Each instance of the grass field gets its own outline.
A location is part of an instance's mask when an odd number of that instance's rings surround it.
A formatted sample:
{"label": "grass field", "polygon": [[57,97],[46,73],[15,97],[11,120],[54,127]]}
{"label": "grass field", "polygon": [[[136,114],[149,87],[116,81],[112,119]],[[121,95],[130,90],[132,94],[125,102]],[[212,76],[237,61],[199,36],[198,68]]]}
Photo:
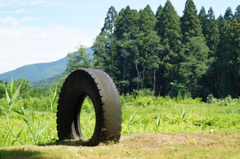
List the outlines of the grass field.
{"label": "grass field", "polygon": [[[123,115],[122,132],[120,143],[116,144],[102,144],[96,147],[82,147],[79,141],[66,141],[61,143],[57,142],[56,121],[55,105],[53,111],[36,111],[29,108],[25,109],[19,106],[14,108],[14,110],[8,114],[8,119],[3,112],[0,117],[0,158],[240,158],[240,100],[228,98],[219,101],[215,99],[205,103],[199,99],[181,98],[176,98],[172,99],[168,97],[139,96],[135,97],[130,95],[121,98]],[[85,105],[86,112],[85,119],[86,123],[90,123],[94,124],[94,120],[90,102],[86,100]],[[85,134],[92,134],[87,129],[85,129]]]}

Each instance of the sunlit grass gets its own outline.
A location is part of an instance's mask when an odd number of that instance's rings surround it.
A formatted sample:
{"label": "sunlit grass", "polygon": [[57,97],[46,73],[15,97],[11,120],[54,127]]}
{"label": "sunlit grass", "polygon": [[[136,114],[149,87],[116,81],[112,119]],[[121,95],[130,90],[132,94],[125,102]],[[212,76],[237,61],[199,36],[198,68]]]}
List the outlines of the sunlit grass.
{"label": "sunlit grass", "polygon": [[[136,134],[141,133],[170,133],[175,132],[179,133],[210,132],[212,131],[217,132],[240,132],[240,104],[239,100],[232,101],[225,106],[221,105],[223,101],[219,101],[214,103],[204,103],[199,100],[187,99],[178,100],[169,98],[155,97],[145,97],[143,98],[139,97],[127,96],[122,98],[122,117],[123,121],[122,126],[122,135]],[[58,140],[56,128],[56,110],[45,109],[47,111],[38,111],[31,109],[29,105],[27,108],[21,107],[17,101],[16,104],[18,107],[13,106],[13,110],[6,118],[6,114],[2,113],[0,116],[0,146],[11,146],[35,144],[45,144],[54,142]],[[95,126],[95,115],[93,106],[90,100],[86,99],[82,107],[81,120],[82,131],[85,139],[91,137]],[[19,101],[22,102],[23,99]]]}
{"label": "sunlit grass", "polygon": [[83,139],[87,139],[91,137],[93,134],[95,128],[96,118],[95,110],[92,102],[90,98],[88,97],[86,97],[82,105],[82,107],[80,115],[80,124],[83,135]]}

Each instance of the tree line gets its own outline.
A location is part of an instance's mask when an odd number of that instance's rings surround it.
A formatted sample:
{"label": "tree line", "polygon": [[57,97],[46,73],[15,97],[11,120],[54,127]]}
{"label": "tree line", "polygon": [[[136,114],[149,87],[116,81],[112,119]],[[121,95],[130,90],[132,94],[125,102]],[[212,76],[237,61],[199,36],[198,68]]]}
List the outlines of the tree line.
{"label": "tree line", "polygon": [[[237,98],[240,94],[240,4],[234,13],[231,8],[227,8],[224,15],[216,18],[212,6],[207,12],[203,6],[198,14],[193,0],[187,0],[185,4],[185,8],[181,17],[177,13],[170,0],[166,0],[165,6],[159,6],[155,14],[149,5],[139,11],[132,9],[128,6],[122,9],[118,13],[112,5],[109,9],[101,31],[96,38],[92,47],[93,51],[93,58],[88,54],[84,52],[83,46],[77,52],[67,55],[70,57],[67,70],[70,72],[70,68],[85,67],[94,67],[105,71],[111,76],[122,94],[130,93],[134,90],[146,89],[150,89],[154,91],[156,95],[167,96],[188,95],[194,97],[201,97],[205,98],[210,94],[220,98],[229,95]],[[75,66],[73,60],[77,55],[80,59],[75,61]]]}

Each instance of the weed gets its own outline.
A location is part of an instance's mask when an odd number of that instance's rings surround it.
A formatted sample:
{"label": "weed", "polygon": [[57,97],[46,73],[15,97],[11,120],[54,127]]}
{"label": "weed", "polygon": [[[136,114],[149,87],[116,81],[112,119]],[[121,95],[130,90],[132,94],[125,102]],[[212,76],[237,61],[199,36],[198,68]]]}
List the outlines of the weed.
{"label": "weed", "polygon": [[159,115],[156,120],[155,131],[156,132],[160,131],[159,130],[159,128],[161,124],[161,119]]}
{"label": "weed", "polygon": [[9,121],[9,116],[12,110],[14,104],[15,104],[17,97],[18,99],[20,89],[22,84],[22,83],[20,84],[16,90],[15,92],[15,84],[13,79],[12,78],[10,86],[10,90],[9,92],[6,86],[5,87],[5,94],[7,103],[8,104],[4,106],[6,107],[2,106],[0,107],[2,111],[3,111],[6,116],[6,119],[8,123]]}
{"label": "weed", "polygon": [[50,111],[53,112],[53,108],[56,103],[58,95],[57,94],[57,87],[56,87],[53,94],[52,98],[50,97],[49,96],[50,104]]}

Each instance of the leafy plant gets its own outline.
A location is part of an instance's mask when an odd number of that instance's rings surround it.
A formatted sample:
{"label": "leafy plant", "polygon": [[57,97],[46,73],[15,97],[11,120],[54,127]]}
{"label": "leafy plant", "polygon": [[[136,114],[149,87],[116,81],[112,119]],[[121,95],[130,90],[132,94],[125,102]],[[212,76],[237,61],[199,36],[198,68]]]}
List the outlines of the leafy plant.
{"label": "leafy plant", "polygon": [[54,93],[52,97],[51,99],[51,97],[49,98],[50,102],[50,110],[53,111],[53,107],[57,100],[58,95],[57,92],[57,86],[54,91]]}
{"label": "leafy plant", "polygon": [[216,97],[215,99],[214,96],[211,94],[209,94],[207,98],[207,102],[210,103],[216,103],[217,101]]}
{"label": "leafy plant", "polygon": [[12,78],[10,86],[10,90],[8,92],[7,86],[5,86],[5,93],[7,104],[6,106],[2,106],[0,107],[3,112],[5,113],[7,120],[8,123],[9,121],[9,115],[11,112],[14,104],[15,104],[17,97],[18,99],[20,89],[22,84],[22,83],[20,84],[16,90],[15,89],[15,84],[13,79]]}
{"label": "leafy plant", "polygon": [[161,117],[159,115],[156,120],[155,131],[156,132],[158,132],[158,130],[161,124]]}

